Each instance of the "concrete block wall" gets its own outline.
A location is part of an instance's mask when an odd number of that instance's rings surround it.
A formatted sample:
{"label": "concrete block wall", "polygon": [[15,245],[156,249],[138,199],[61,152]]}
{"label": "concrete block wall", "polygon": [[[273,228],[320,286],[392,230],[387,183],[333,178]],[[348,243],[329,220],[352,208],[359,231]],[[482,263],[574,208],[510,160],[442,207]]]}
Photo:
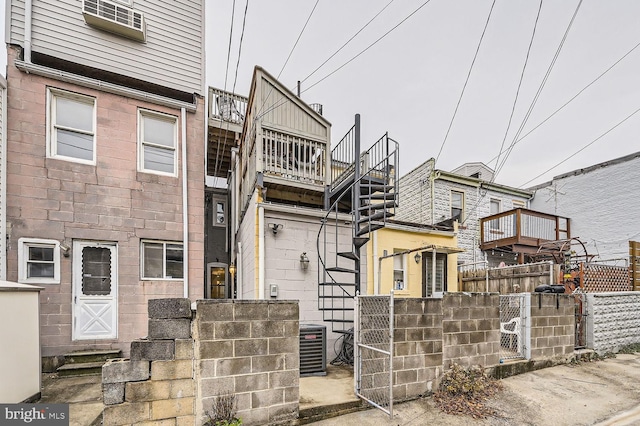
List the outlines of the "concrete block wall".
{"label": "concrete block wall", "polygon": [[396,214],[395,219],[403,221],[425,224],[431,224],[431,182],[430,178],[434,165],[434,161],[433,157],[403,176],[399,180],[399,206],[396,210]]}
{"label": "concrete block wall", "polygon": [[443,365],[446,370],[454,363],[467,367],[474,365],[490,366],[499,363],[500,340],[499,323],[499,295],[495,293],[449,293],[444,295],[442,302],[443,316],[442,324],[443,334]]}
{"label": "concrete block wall", "polygon": [[531,295],[531,359],[538,359],[561,358],[570,356],[574,353],[575,341],[575,296],[562,294],[549,294],[537,293]]}
{"label": "concrete block wall", "polygon": [[104,426],[136,424],[147,425],[168,424],[179,426],[195,425],[195,396],[194,341],[191,337],[191,312],[189,299],[158,299],[149,301],[148,309],[150,334],[147,339],[132,342],[131,359],[114,359],[105,364],[102,369],[103,399],[106,406],[103,413],[103,422]]}
{"label": "concrete block wall", "polygon": [[429,299],[403,298],[394,300],[394,351],[393,356],[394,382],[394,399],[399,400],[408,399],[431,393],[434,389],[437,379],[441,376],[443,360],[442,303],[442,299]]}
{"label": "concrete block wall", "polygon": [[598,353],[603,354],[607,352],[618,352],[623,346],[640,343],[640,318],[637,314],[640,310],[640,292],[610,292],[608,293],[597,293],[587,294],[587,345]]}
{"label": "concrete block wall", "polygon": [[[182,162],[178,160],[179,177],[165,176],[137,171],[138,151],[137,132],[138,108],[144,108],[180,117],[181,111],[19,71],[13,64],[20,53],[11,47],[8,51],[7,162],[7,194],[5,206],[7,210],[7,280],[18,280],[18,241],[21,237],[57,240],[71,247],[74,240],[85,240],[117,243],[118,299],[118,338],[111,340],[72,340],[73,313],[72,268],[73,254],[69,257],[60,256],[60,284],[45,284],[40,296],[42,353],[44,357],[61,355],[72,350],[118,348],[126,354],[132,340],[147,333],[146,301],[160,297],[181,297],[183,293],[183,280],[140,280],[140,240],[144,238],[183,242],[182,183]],[[46,115],[48,86],[96,98],[96,165],[91,165],[47,157],[46,145],[47,135]],[[181,143],[187,143],[189,238],[189,294],[195,299],[203,296],[204,222],[204,114],[204,100],[198,97],[198,112],[187,114],[186,125],[187,141],[179,141],[177,155],[181,155]]]}
{"label": "concrete block wall", "polygon": [[217,396],[231,393],[236,395],[237,415],[245,425],[263,425],[297,419],[299,407],[299,310],[297,302],[285,301],[198,300],[193,328],[195,343],[195,367],[197,392],[196,417],[197,424],[201,424]]}

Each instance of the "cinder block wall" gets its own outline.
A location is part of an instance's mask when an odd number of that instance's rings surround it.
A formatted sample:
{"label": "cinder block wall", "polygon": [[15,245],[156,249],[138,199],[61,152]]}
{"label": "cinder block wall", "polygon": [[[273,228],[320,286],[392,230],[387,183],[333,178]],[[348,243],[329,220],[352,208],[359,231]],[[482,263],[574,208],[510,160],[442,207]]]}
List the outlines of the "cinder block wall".
{"label": "cinder block wall", "polygon": [[189,299],[156,299],[149,301],[148,311],[149,319],[149,337],[131,342],[131,359],[114,359],[105,364],[102,369],[103,399],[106,406],[102,416],[104,426],[138,424],[151,424],[194,425],[195,419],[194,342],[191,336],[191,311]]}
{"label": "cinder block wall", "polygon": [[427,394],[431,392],[442,372],[443,351],[442,338],[442,299],[426,299],[404,298],[394,300],[394,319],[395,323],[394,334],[394,399],[399,400],[408,399]]}
{"label": "cinder block wall", "polygon": [[617,352],[624,346],[640,342],[640,317],[637,313],[640,309],[640,292],[611,292],[609,293],[599,293],[587,294],[587,308],[588,312],[587,321],[587,345],[598,353],[603,354],[607,352]]}
{"label": "cinder block wall", "polygon": [[197,306],[193,329],[195,341],[195,366],[197,395],[196,412],[196,423],[201,424],[204,420],[205,411],[210,411],[216,396],[232,393],[236,395],[238,415],[245,425],[257,425],[270,424],[297,419],[299,407],[299,310],[297,301],[263,301],[199,300]]}
{"label": "cinder block wall", "polygon": [[497,364],[499,360],[500,341],[499,322],[499,295],[495,293],[450,293],[443,296],[443,365],[446,370],[454,363],[467,367],[474,365],[489,366]]}
{"label": "cinder block wall", "polygon": [[542,359],[566,357],[573,355],[575,344],[575,301],[574,296],[562,294],[550,294],[536,293],[531,296],[531,359]]}

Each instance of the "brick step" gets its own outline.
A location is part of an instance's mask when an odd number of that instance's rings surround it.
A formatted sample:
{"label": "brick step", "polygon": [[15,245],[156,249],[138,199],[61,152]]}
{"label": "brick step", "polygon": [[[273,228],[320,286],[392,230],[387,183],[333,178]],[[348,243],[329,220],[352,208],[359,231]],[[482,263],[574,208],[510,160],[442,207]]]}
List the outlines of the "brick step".
{"label": "brick step", "polygon": [[106,362],[92,362],[78,363],[66,364],[59,367],[57,369],[58,376],[63,377],[77,376],[88,375],[100,375],[102,372],[102,367]]}
{"label": "brick step", "polygon": [[117,350],[90,350],[78,351],[65,354],[64,353],[65,365],[70,364],[76,364],[89,363],[100,362],[104,363],[108,359],[121,357],[121,351],[116,349]]}

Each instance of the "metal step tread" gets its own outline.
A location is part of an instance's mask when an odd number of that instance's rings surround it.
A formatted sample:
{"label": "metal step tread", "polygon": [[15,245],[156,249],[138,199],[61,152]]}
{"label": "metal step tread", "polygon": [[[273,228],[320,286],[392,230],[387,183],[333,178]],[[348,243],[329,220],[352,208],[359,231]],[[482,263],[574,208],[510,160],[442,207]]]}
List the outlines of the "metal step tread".
{"label": "metal step tread", "polygon": [[355,273],[357,272],[356,270],[342,267],[336,267],[338,266],[334,267],[326,268],[326,271],[333,272]]}
{"label": "metal step tread", "polygon": [[360,225],[367,222],[386,218],[390,218],[396,215],[394,213],[384,210],[385,211],[381,211],[369,216],[365,216],[358,221],[359,226]]}
{"label": "metal step tread", "polygon": [[396,193],[391,193],[387,192],[385,193],[376,193],[372,194],[360,195],[360,200],[369,200],[367,199],[376,200],[396,200]]}
{"label": "metal step tread", "polygon": [[358,210],[362,212],[369,211],[374,211],[384,209],[388,209],[397,207],[396,201],[394,200],[389,200],[391,201],[386,201],[381,203],[371,204],[367,204],[358,208]]}
{"label": "metal step tread", "polygon": [[350,259],[355,261],[359,260],[359,258],[357,254],[352,252],[340,252],[336,254],[341,257]]}
{"label": "metal step tread", "polygon": [[367,237],[354,237],[352,241],[355,248],[359,248],[365,245],[370,239]]}
{"label": "metal step tread", "polygon": [[371,224],[371,225],[361,229],[356,232],[356,235],[359,236],[367,234],[374,231],[385,227],[385,225],[383,224]]}

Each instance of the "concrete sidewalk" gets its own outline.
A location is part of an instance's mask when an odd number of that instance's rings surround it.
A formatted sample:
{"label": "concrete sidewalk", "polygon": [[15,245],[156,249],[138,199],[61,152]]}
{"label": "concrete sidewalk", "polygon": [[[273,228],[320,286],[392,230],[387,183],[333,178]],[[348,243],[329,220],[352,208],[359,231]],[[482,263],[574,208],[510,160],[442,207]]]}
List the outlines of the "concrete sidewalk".
{"label": "concrete sidewalk", "polygon": [[[468,425],[552,425],[556,426],[589,425],[609,426],[640,425],[640,353],[631,355],[620,354],[615,358],[599,361],[557,366],[503,379],[504,391],[489,404],[498,411],[498,416],[478,421],[466,416],[447,415],[440,412],[429,397],[395,405],[393,419],[378,409],[362,409],[362,404],[353,393],[353,378],[349,368],[331,367],[327,377],[307,377],[300,380],[300,413],[314,411],[319,416],[331,416],[336,411],[357,411],[313,423],[317,425],[354,425],[363,426],[400,425],[415,426],[429,424],[457,426]],[[70,403],[70,425],[78,426],[100,425],[102,406],[101,376],[58,378],[54,375],[43,375],[42,403]]]}
{"label": "concrete sidewalk", "polygon": [[640,354],[620,354],[615,358],[598,361],[556,366],[503,379],[504,391],[488,404],[497,410],[498,416],[481,420],[475,420],[469,417],[444,414],[437,409],[431,397],[395,405],[393,419],[378,409],[371,409],[312,423],[316,425],[347,425],[370,426],[392,425],[415,426],[429,424],[450,426],[477,425],[500,425],[563,426],[586,425],[613,426],[640,425]]}

